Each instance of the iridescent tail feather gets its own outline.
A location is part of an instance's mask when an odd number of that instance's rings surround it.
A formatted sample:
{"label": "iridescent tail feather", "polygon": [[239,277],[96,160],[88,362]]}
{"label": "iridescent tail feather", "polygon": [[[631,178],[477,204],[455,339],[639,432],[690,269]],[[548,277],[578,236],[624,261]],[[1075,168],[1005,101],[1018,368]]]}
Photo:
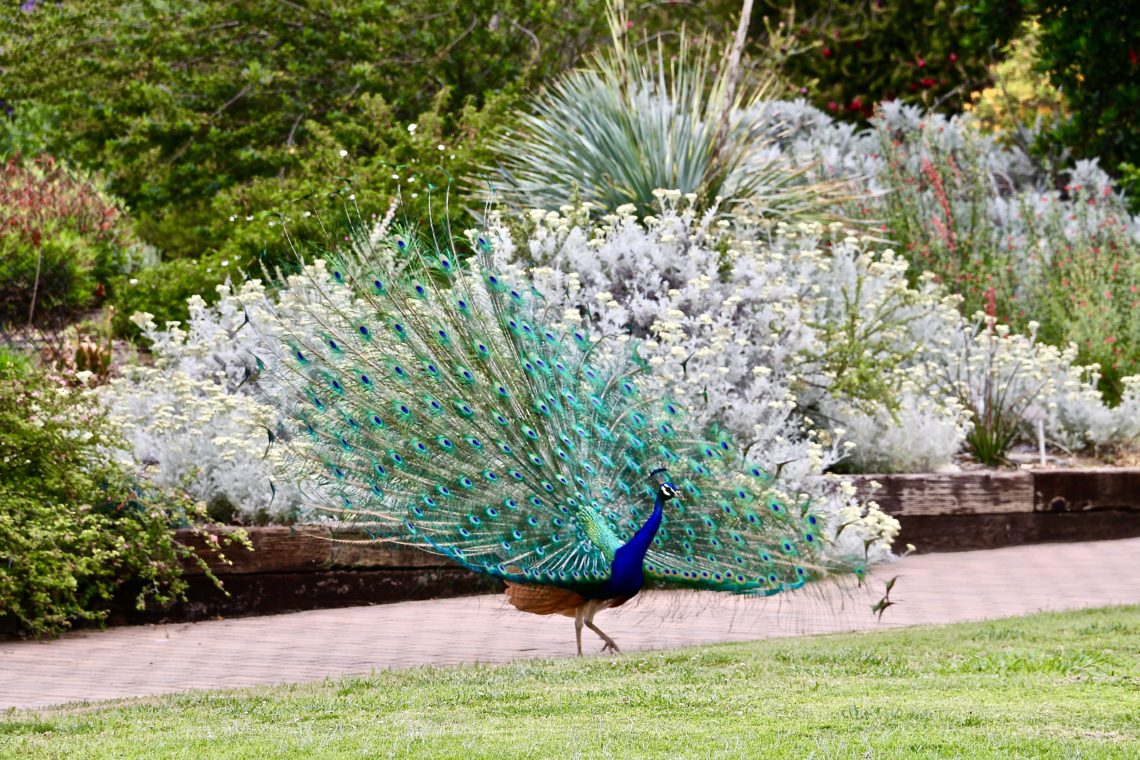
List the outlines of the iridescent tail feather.
{"label": "iridescent tail feather", "polygon": [[646,577],[654,584],[768,595],[841,571],[863,572],[859,562],[832,555],[822,521],[807,502],[785,496],[778,480],[743,459],[728,436],[696,429],[679,405],[652,392],[633,345],[592,336],[586,328],[552,321],[541,298],[518,274],[493,268],[489,243],[477,238],[466,263],[455,250],[429,246],[412,234],[395,234],[374,242],[357,230],[351,242],[330,254],[324,267],[307,270],[308,282],[283,294],[279,317],[283,332],[274,368],[283,405],[299,438],[292,459],[295,477],[317,481],[322,505],[343,517],[376,523],[383,534],[444,554],[468,568],[518,583],[587,589],[607,581],[615,551],[646,521],[655,495],[646,475],[666,466],[681,498],[671,501],[643,564]]}

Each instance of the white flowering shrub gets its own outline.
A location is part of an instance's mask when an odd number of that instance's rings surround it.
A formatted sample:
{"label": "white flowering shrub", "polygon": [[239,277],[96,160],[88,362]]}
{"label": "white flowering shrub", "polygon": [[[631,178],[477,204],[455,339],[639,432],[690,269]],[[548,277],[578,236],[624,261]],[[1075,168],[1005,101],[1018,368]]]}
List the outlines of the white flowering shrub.
{"label": "white flowering shrub", "polygon": [[290,522],[297,518],[297,503],[274,477],[277,451],[269,445],[268,432],[276,427],[276,410],[246,395],[228,392],[220,376],[214,380],[196,379],[180,369],[160,369],[153,367],[132,367],[121,377],[100,390],[102,399],[131,448],[117,453],[126,466],[141,467],[151,481],[161,486],[178,487],[196,500],[206,502],[212,516],[221,519],[239,519],[245,523]]}
{"label": "white flowering shrub", "polygon": [[949,465],[962,448],[970,423],[957,399],[941,399],[907,388],[900,392],[897,407],[871,409],[852,405],[840,396],[824,399],[821,410],[825,417],[841,421],[845,427],[836,428],[832,434],[852,443],[846,459],[838,465],[844,469],[856,472],[889,473],[931,472]]}
{"label": "white flowering shrub", "polygon": [[186,325],[170,321],[162,330],[148,313],[138,313],[132,319],[150,342],[154,366],[130,368],[102,390],[103,399],[133,450],[120,452],[120,459],[134,462],[159,484],[175,485],[208,504],[215,517],[248,523],[291,522],[303,517],[299,492],[280,475],[276,449],[267,445],[279,429],[279,411],[265,400],[257,384],[259,358],[273,356],[265,347],[266,329],[272,325],[273,304],[261,283],[253,279],[236,289],[228,283],[218,286],[219,300],[211,307],[196,295],[189,300],[190,317]]}
{"label": "white flowering shrub", "polygon": [[1062,355],[1060,361],[1046,368],[1055,377],[1050,393],[1044,394],[1040,405],[1044,410],[1044,429],[1049,442],[1073,453],[1091,450],[1119,449],[1140,447],[1140,376],[1129,376],[1122,379],[1124,390],[1120,402],[1114,407],[1108,407],[1097,389],[1099,371],[1097,366],[1081,367],[1072,362],[1076,355],[1076,347],[1070,346]]}
{"label": "white flowering shrub", "polygon": [[1077,347],[1071,344],[1062,349],[1037,340],[1037,324],[1030,321],[1028,335],[1011,332],[1010,328],[979,312],[970,320],[961,320],[957,329],[945,333],[941,350],[930,351],[912,370],[913,379],[930,378],[928,394],[947,396],[947,411],[956,403],[969,425],[965,426],[965,450],[988,465],[1002,460],[1011,443],[1036,441],[1038,423],[1048,443],[1072,453],[1098,448],[1132,447],[1140,442],[1136,400],[1140,377],[1125,377],[1125,399],[1115,407],[1107,406],[1098,388],[1098,367],[1079,365]]}
{"label": "white flowering shrub", "polygon": [[[305,508],[301,487],[284,472],[281,447],[269,445],[273,438],[288,434],[274,398],[286,395],[270,373],[279,351],[277,337],[282,320],[288,322],[295,333],[301,310],[327,309],[327,299],[344,297],[345,288],[334,287],[324,261],[319,260],[286,279],[280,297],[270,295],[259,280],[250,280],[237,287],[228,282],[217,287],[218,301],[209,306],[198,296],[190,297],[187,323],[169,322],[161,329],[149,313],[137,313],[131,319],[150,343],[153,367],[129,367],[122,377],[102,390],[104,401],[133,448],[118,455],[148,472],[156,482],[180,486],[209,505],[216,517],[249,523],[309,521],[329,518]],[[383,235],[394,215],[390,212],[371,234]]]}
{"label": "white flowering shrub", "polygon": [[939,387],[946,393],[956,397],[969,414],[971,423],[965,442],[967,449],[980,462],[990,465],[1002,463],[1011,447],[1021,435],[1027,418],[1038,399],[1053,392],[1055,385],[1055,375],[1047,370],[1065,360],[1057,348],[1036,342],[1034,334],[1022,335],[1011,332],[1008,326],[979,312],[973,324],[956,331],[947,350],[933,354],[933,373]]}
{"label": "white flowering shrub", "polygon": [[928,319],[944,320],[954,311],[932,284],[910,289],[905,279],[906,264],[889,250],[876,252],[867,240],[816,224],[780,225],[770,237],[750,216],[738,213],[715,222],[712,211],[700,217],[683,199],[662,192],[663,213],[640,224],[628,206],[591,223],[582,209],[532,213],[522,253],[502,223],[490,229],[499,256],[507,260],[535,264],[531,271],[537,287],[569,322],[588,316],[594,328],[619,337],[631,335],[644,340],[642,352],[661,378],[682,392],[699,394],[705,421],[725,425],[746,440],[771,445],[797,407],[813,406],[821,395],[842,389],[845,394],[872,404],[892,403],[891,395],[915,341],[912,331],[926,329]]}
{"label": "white flowering shrub", "polygon": [[1113,409],[1114,424],[1111,433],[1105,442],[1117,445],[1126,446],[1140,447],[1140,376],[1130,376],[1123,379],[1124,392],[1120,404]]}
{"label": "white flowering shrub", "polygon": [[629,206],[591,221],[588,206],[530,212],[514,236],[501,219],[492,219],[490,235],[502,260],[530,267],[536,286],[568,323],[589,319],[594,328],[620,339],[641,338],[641,351],[666,389],[709,422],[721,425],[745,439],[769,468],[788,460],[791,477],[811,477],[826,468],[865,471],[928,471],[948,464],[967,447],[991,462],[995,443],[1003,456],[1013,442],[1033,440],[1034,423],[1042,418],[1049,441],[1075,449],[1129,443],[1128,413],[1108,408],[1097,390],[1095,369],[1078,366],[1076,348],[1061,349],[1038,342],[1034,333],[1019,335],[987,318],[962,319],[956,296],[947,296],[928,273],[909,286],[906,260],[867,239],[815,224],[766,226],[742,210],[725,217],[697,213],[689,199],[676,192],[658,191],[661,213],[638,221]]}
{"label": "white flowering shrub", "polygon": [[167,322],[163,329],[155,323],[152,315],[142,312],[133,315],[130,320],[139,327],[143,336],[148,342],[157,367],[181,372],[197,380],[220,381],[228,391],[237,391],[257,373],[256,357],[264,352],[262,345],[263,337],[258,327],[263,326],[273,307],[260,280],[249,280],[236,289],[229,281],[216,287],[218,298],[214,305],[209,305],[197,294],[188,299],[189,319],[185,325],[179,322]]}

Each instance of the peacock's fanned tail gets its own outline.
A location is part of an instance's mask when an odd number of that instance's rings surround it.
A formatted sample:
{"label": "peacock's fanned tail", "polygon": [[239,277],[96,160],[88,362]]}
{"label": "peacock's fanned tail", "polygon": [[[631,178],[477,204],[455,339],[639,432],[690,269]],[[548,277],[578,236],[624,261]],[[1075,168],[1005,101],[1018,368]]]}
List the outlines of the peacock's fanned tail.
{"label": "peacock's fanned tail", "polygon": [[654,491],[646,477],[655,467],[666,466],[681,496],[670,503],[644,565],[647,578],[661,584],[770,595],[839,569],[858,570],[857,564],[828,558],[818,522],[808,503],[785,500],[770,474],[741,460],[728,438],[696,432],[675,402],[642,391],[638,381],[646,369],[626,343],[594,338],[584,328],[550,319],[542,299],[522,281],[492,268],[486,241],[465,264],[451,251],[428,248],[412,235],[395,235],[372,246],[363,238],[328,258],[324,277],[309,270],[310,282],[283,295],[281,353],[273,369],[297,435],[292,457],[297,477],[318,481],[322,505],[342,515],[380,525],[384,535],[437,551],[474,570],[517,582],[580,589],[606,581],[615,550],[637,530],[652,510]]}

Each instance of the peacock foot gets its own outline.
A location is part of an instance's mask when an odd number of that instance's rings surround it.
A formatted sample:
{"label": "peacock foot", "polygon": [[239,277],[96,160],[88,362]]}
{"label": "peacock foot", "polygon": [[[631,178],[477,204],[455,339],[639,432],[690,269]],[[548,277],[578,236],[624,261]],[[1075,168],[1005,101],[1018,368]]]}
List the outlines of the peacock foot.
{"label": "peacock foot", "polygon": [[606,637],[602,648],[601,652],[611,651],[616,654],[621,652],[618,646],[615,641],[611,638]]}

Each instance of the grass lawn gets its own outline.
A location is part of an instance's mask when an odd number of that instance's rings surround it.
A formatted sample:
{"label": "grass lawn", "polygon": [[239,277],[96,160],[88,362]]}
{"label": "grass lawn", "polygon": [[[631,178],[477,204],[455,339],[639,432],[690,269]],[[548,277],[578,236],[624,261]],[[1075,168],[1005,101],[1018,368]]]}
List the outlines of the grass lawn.
{"label": "grass lawn", "polygon": [[32,712],[11,711],[0,716],[0,757],[236,757],[455,757],[459,758],[686,757],[962,757],[1039,758],[1140,757],[1140,605],[943,627],[766,641],[577,660],[533,661],[507,665],[412,669],[316,683],[109,702]]}

